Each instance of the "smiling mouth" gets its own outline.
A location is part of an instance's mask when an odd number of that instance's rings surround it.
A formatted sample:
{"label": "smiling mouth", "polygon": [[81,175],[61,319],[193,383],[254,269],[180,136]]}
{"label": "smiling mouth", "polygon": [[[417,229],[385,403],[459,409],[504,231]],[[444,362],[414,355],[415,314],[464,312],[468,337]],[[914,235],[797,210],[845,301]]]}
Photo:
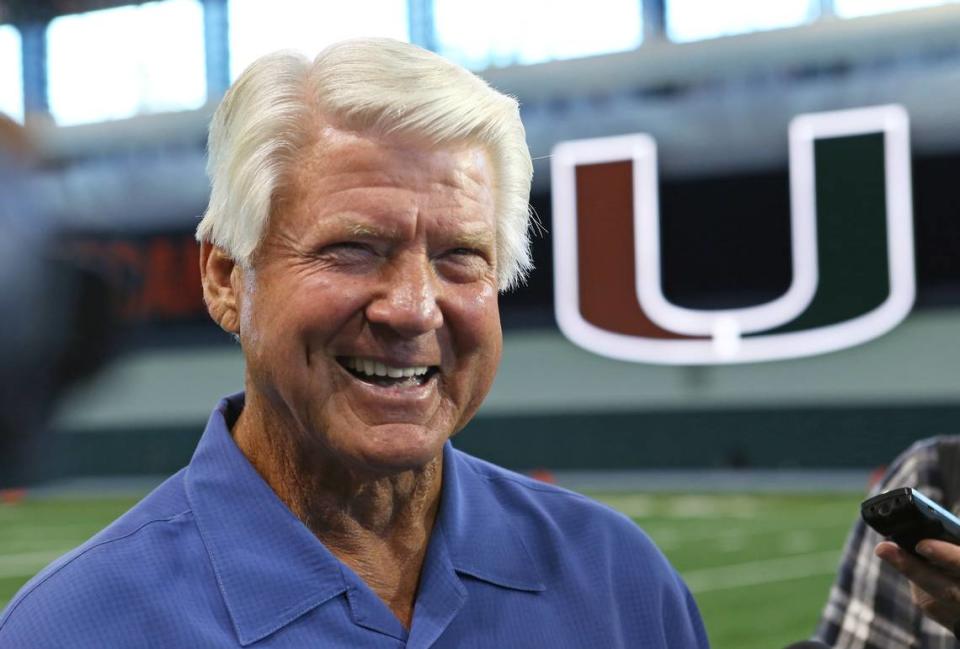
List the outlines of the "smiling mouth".
{"label": "smiling mouth", "polygon": [[383,387],[415,387],[425,385],[440,369],[436,366],[421,366],[393,367],[377,361],[355,357],[337,357],[338,363],[348,372],[359,380],[368,384]]}

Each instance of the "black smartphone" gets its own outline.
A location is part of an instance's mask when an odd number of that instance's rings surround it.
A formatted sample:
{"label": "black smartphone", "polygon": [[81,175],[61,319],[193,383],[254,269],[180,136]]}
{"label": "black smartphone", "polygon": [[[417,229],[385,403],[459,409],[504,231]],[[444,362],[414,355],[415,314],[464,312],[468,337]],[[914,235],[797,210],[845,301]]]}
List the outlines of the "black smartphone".
{"label": "black smartphone", "polygon": [[960,545],[960,519],[914,488],[898,488],[867,499],[861,505],[861,515],[864,521],[879,533],[891,539],[904,549],[913,553],[916,545],[921,539],[939,539]]}

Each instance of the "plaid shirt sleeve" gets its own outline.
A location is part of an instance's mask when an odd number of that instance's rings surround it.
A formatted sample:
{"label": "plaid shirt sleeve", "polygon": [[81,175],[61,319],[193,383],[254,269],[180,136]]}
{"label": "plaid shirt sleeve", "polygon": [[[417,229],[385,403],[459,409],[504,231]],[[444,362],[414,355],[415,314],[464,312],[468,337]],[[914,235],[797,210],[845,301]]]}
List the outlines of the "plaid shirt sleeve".
{"label": "plaid shirt sleeve", "polygon": [[[912,602],[909,581],[874,555],[874,548],[883,538],[858,518],[847,541],[837,576],[814,637],[832,647],[842,649],[960,649],[960,645],[951,632],[924,616]],[[942,496],[936,437],[916,443],[897,458],[870,495],[900,487],[914,487],[940,503]]]}

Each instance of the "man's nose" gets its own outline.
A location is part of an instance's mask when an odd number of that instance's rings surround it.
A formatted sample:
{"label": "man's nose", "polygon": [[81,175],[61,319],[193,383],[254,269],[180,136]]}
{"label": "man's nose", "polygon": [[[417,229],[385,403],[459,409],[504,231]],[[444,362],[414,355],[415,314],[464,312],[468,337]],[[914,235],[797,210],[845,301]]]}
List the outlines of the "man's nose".
{"label": "man's nose", "polygon": [[367,319],[372,323],[387,326],[404,336],[410,337],[420,335],[440,328],[444,320],[437,301],[437,280],[429,260],[423,255],[410,255],[391,264],[383,279],[383,288],[367,308]]}

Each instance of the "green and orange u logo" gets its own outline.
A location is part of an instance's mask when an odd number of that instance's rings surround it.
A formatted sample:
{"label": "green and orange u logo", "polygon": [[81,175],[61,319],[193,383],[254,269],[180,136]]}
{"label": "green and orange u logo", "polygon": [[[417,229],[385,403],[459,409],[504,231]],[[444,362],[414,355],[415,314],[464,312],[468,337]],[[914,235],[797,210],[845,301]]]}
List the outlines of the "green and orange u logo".
{"label": "green and orange u logo", "polygon": [[670,364],[710,364],[752,362],[807,356],[842,349],[866,342],[896,327],[910,311],[915,293],[908,115],[898,105],[799,115],[789,128],[791,215],[792,281],[785,293],[766,303],[742,308],[717,310],[690,309],[671,303],[662,292],[656,143],[645,134],[564,142],[553,148],[552,163],[556,317],[561,330],[573,342],[593,352],[623,360]]}

